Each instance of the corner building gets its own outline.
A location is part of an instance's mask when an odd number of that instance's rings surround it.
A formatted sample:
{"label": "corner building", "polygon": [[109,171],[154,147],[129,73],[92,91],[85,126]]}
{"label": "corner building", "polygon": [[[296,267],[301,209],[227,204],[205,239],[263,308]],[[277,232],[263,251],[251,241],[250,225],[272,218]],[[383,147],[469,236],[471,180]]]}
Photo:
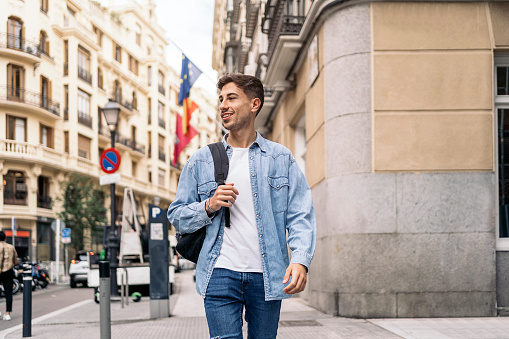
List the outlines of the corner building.
{"label": "corner building", "polygon": [[318,225],[316,254],[309,272],[309,283],[305,296],[312,306],[331,314],[350,317],[448,317],[493,316],[506,312],[509,305],[509,264],[507,142],[509,91],[509,42],[506,30],[509,14],[509,2],[443,1],[378,1],[216,0],[213,66],[221,73],[233,71],[260,76],[266,87],[266,104],[257,119],[257,129],[267,137],[290,148],[305,173],[313,193]]}
{"label": "corner building", "polygon": [[[117,183],[115,201],[117,213],[117,220],[121,220],[123,194],[126,187],[131,187],[134,191],[141,223],[146,223],[147,203],[153,203],[155,197],[160,198],[162,208],[166,208],[174,199],[180,170],[190,154],[200,146],[218,140],[217,126],[212,122],[217,111],[205,92],[192,99],[202,103],[192,122],[201,133],[179,157],[176,165],[172,167],[176,114],[182,114],[182,108],[177,105],[180,77],[168,64],[165,57],[166,33],[157,23],[153,1],[112,1],[110,6],[87,0],[10,0],[3,3],[0,18],[4,28],[0,30],[0,176],[3,182],[0,197],[0,228],[6,231],[10,242],[12,218],[16,218],[17,226],[16,248],[20,257],[28,256],[32,259],[47,261],[56,260],[55,237],[50,226],[60,209],[57,198],[61,193],[61,186],[72,172],[88,175],[91,181],[99,185],[99,177],[104,174],[100,167],[99,158],[103,150],[111,146],[110,132],[100,108],[111,98],[121,105],[115,146],[121,154],[121,181]],[[93,248],[92,239],[88,239],[89,249]]]}

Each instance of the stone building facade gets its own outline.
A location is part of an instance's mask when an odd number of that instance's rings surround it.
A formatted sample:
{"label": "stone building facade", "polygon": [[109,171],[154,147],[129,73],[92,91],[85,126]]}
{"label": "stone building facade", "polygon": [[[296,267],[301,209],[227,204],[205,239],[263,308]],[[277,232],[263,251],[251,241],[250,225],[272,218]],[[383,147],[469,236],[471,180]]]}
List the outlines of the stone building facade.
{"label": "stone building facade", "polygon": [[309,274],[309,284],[305,296],[313,306],[330,314],[355,317],[431,317],[492,316],[505,312],[509,306],[509,244],[506,202],[507,189],[506,118],[509,107],[509,41],[507,33],[509,2],[443,1],[378,1],[216,0],[214,64],[219,73],[230,71],[260,76],[266,87],[266,103],[257,120],[257,127],[265,136],[290,148],[304,171],[312,189],[318,224],[317,250]]}
{"label": "stone building facade", "polygon": [[191,96],[201,105],[192,122],[201,133],[182,154],[176,166],[171,166],[175,136],[176,114],[182,114],[182,108],[177,105],[180,75],[170,67],[165,57],[166,33],[157,23],[154,2],[119,1],[108,6],[87,0],[8,0],[3,2],[0,20],[4,25],[0,34],[0,173],[3,183],[0,187],[0,227],[10,233],[13,218],[16,218],[18,232],[16,243],[18,254],[40,260],[55,260],[55,236],[49,225],[56,218],[59,207],[55,202],[60,193],[60,187],[72,172],[88,175],[93,183],[99,184],[99,178],[103,173],[98,160],[102,151],[110,146],[110,133],[100,108],[111,98],[121,105],[116,144],[121,155],[120,180],[116,186],[117,211],[121,211],[124,188],[131,187],[139,204],[138,213],[145,216],[148,204],[159,196],[163,208],[167,207],[175,197],[180,168],[196,148],[219,139],[218,127],[208,121],[215,118],[217,110],[206,92],[192,92]]}

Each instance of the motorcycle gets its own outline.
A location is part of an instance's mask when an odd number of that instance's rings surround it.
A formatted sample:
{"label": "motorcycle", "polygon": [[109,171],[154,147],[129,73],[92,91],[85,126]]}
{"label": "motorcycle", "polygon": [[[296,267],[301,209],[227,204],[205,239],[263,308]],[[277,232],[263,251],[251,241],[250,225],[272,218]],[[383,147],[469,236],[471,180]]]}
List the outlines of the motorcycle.
{"label": "motorcycle", "polygon": [[50,280],[49,276],[48,271],[40,267],[40,265],[36,263],[32,263],[32,274],[33,282],[34,280],[36,286],[40,286],[42,288],[46,288],[48,285]]}
{"label": "motorcycle", "polygon": [[[19,282],[18,276],[18,272],[16,266],[13,268],[15,276],[13,279],[12,295],[14,295],[18,293],[20,291],[21,287],[20,280]],[[5,297],[5,293],[3,284],[1,282],[0,284],[0,296]]]}

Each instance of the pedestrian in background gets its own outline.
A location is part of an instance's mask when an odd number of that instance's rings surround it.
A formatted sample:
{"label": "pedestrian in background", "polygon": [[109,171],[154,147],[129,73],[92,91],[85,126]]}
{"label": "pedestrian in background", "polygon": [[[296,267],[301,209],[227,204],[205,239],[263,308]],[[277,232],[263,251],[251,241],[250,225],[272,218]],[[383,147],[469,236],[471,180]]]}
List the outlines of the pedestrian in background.
{"label": "pedestrian in background", "polygon": [[14,267],[17,263],[17,253],[14,246],[5,242],[6,238],[6,235],[4,231],[0,231],[0,282],[3,284],[6,302],[6,311],[3,316],[3,320],[11,320],[10,314],[12,311],[12,296],[13,280],[15,276]]}
{"label": "pedestrian in background", "polygon": [[[197,263],[196,274],[196,289],[203,298],[210,336],[221,338],[242,338],[242,316],[244,309],[249,338],[276,338],[282,300],[304,290],[307,280],[307,272],[314,253],[316,238],[316,222],[311,191],[291,152],[282,145],[264,139],[254,128],[255,118],[263,106],[264,98],[263,83],[256,77],[239,74],[228,74],[219,79],[217,86],[219,90],[220,112],[224,126],[229,132],[222,140],[229,159],[229,170],[225,185],[217,186],[214,175],[214,163],[208,147],[200,148],[189,160],[181,173],[176,198],[168,210],[168,218],[180,233],[190,233],[207,226],[206,237]],[[230,228],[225,228],[223,207],[230,207]],[[290,261],[288,254],[288,246],[292,252]]]}

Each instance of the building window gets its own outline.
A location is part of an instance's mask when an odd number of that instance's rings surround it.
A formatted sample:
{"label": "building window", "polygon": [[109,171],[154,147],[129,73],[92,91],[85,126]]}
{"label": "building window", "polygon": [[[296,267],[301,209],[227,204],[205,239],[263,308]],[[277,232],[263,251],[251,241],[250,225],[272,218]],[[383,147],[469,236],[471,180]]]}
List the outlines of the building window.
{"label": "building window", "polygon": [[159,160],[163,161],[163,163],[166,159],[165,152],[165,140],[164,136],[160,135],[158,140],[159,144]]}
{"label": "building window", "polygon": [[64,85],[64,120],[69,120],[69,90],[68,85]]}
{"label": "building window", "polygon": [[46,108],[44,109],[49,109],[51,105],[51,83],[48,78],[45,77],[41,75],[41,81],[40,79],[41,89],[41,107]]}
{"label": "building window", "polygon": [[141,46],[141,26],[137,23],[136,22],[135,27],[136,43],[137,45]]}
{"label": "building window", "polygon": [[152,37],[150,36],[148,36],[147,39],[147,55],[151,55],[151,53],[152,47],[154,42]]}
{"label": "building window", "polygon": [[66,76],[68,75],[68,71],[69,51],[68,53],[69,47],[68,40],[64,40],[64,76]]}
{"label": "building window", "polygon": [[150,159],[152,152],[151,152],[152,150],[152,145],[151,132],[148,132],[148,139],[147,137],[148,143],[148,156]]}
{"label": "building window", "polygon": [[164,95],[165,94],[164,81],[164,76],[162,72],[160,70],[158,73],[158,89],[160,93]]}
{"label": "building window", "polygon": [[132,161],[132,177],[136,177],[137,175],[137,163],[134,161]]}
{"label": "building window", "polygon": [[40,3],[41,8],[40,9],[42,12],[47,14],[48,12],[48,0],[41,0]]}
{"label": "building window", "polygon": [[131,55],[129,55],[129,70],[133,73],[137,75],[138,75],[138,68],[139,64],[138,60],[137,60]]}
{"label": "building window", "polygon": [[120,46],[118,44],[114,43],[114,56],[115,60],[119,62],[120,64],[122,61],[122,50]]}
{"label": "building window", "polygon": [[78,156],[90,160],[91,141],[92,140],[88,138],[79,134],[78,135]]}
{"label": "building window", "polygon": [[13,17],[9,17],[8,21],[7,36],[7,47],[17,49],[23,49],[24,41],[24,35],[23,22],[19,18]]}
{"label": "building window", "polygon": [[16,65],[12,64],[7,64],[7,100],[18,101],[24,101],[24,97],[25,91],[24,87],[25,75],[25,69],[21,66]]}
{"label": "building window", "polygon": [[27,205],[27,200],[26,202],[27,194],[27,188],[25,176],[23,172],[15,171],[10,171],[3,177],[4,191],[4,203],[11,205]]}
{"label": "building window", "polygon": [[97,27],[93,26],[93,30],[95,35],[96,35],[96,42],[101,48],[102,46],[102,42],[103,32],[99,29]]}
{"label": "building window", "polygon": [[160,186],[164,186],[165,184],[165,179],[166,173],[164,169],[159,169],[158,174],[158,183]]}
{"label": "building window", "polygon": [[148,98],[148,124],[151,124],[151,109],[152,103],[151,98]]}
{"label": "building window", "polygon": [[148,167],[148,180],[151,184],[152,182],[152,167]]}
{"label": "building window", "polygon": [[103,77],[103,73],[101,68],[98,68],[98,86],[99,88],[104,90]]}
{"label": "building window", "polygon": [[38,179],[37,205],[40,208],[45,208],[50,209],[51,207],[51,198],[49,194],[49,178],[44,176],[39,176]]}
{"label": "building window", "polygon": [[49,57],[50,53],[49,52],[50,48],[49,39],[47,34],[45,31],[41,30],[40,32],[39,51],[45,55]]}
{"label": "building window", "polygon": [[26,128],[27,124],[26,123],[26,118],[21,118],[13,116],[7,115],[7,139],[14,140],[20,142],[26,142],[26,137],[27,133]]}
{"label": "building window", "polygon": [[69,133],[70,132],[66,131],[64,133],[64,152],[68,154],[69,152]]}
{"label": "building window", "polygon": [[509,139],[507,136],[509,133],[509,55],[504,56],[499,56],[495,58],[495,79],[496,86],[495,93],[495,109],[497,121],[498,138],[497,143],[497,171],[498,179],[499,223],[497,231],[497,241],[496,245],[498,250],[509,250]]}
{"label": "building window", "polygon": [[79,89],[78,90],[78,122],[82,124],[91,128],[92,126],[92,121],[90,113],[90,98],[91,98],[89,94]]}
{"label": "building window", "polygon": [[120,104],[121,102],[122,104],[122,88],[119,81],[117,80],[115,80],[114,85],[114,91],[115,101]]}
{"label": "building window", "polygon": [[133,108],[137,110],[138,109],[137,102],[137,96],[135,91],[133,91],[132,94],[132,104]]}
{"label": "building window", "polygon": [[53,128],[49,127],[42,124],[40,126],[40,144],[46,147],[50,148],[54,148]]}
{"label": "building window", "polygon": [[165,128],[164,110],[164,104],[160,102],[158,102],[158,123],[160,127]]}
{"label": "building window", "polygon": [[148,66],[148,86],[151,86],[152,82],[152,67],[150,66]]}
{"label": "building window", "polygon": [[90,55],[89,51],[80,46],[79,45],[78,52],[78,77],[82,80],[90,84],[92,84],[92,76],[90,72]]}

